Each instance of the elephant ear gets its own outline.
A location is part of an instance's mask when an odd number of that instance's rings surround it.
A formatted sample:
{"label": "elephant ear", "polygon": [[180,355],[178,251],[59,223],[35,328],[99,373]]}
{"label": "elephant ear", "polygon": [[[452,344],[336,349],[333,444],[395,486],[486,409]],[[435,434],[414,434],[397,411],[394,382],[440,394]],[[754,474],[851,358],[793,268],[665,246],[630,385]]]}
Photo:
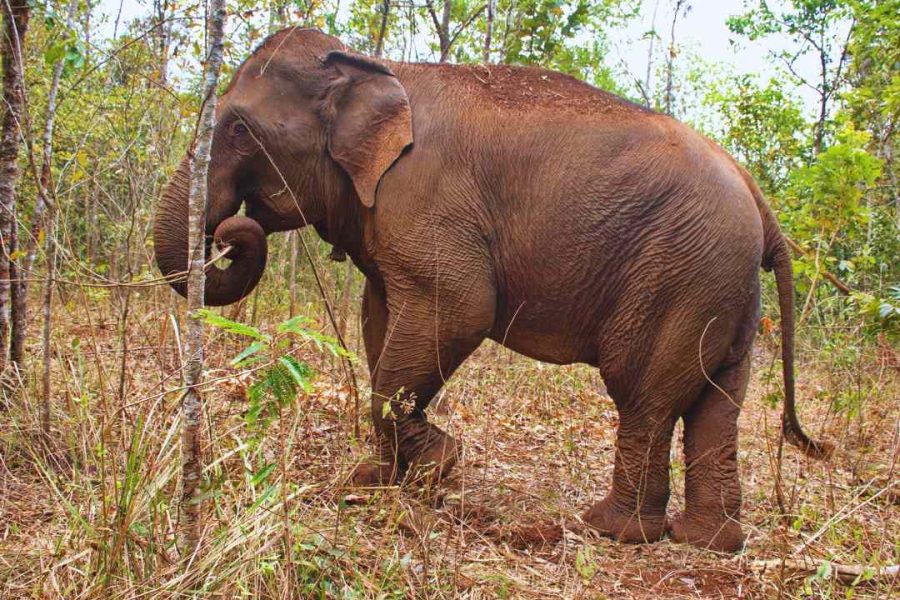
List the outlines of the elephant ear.
{"label": "elephant ear", "polygon": [[326,57],[324,66],[336,69],[338,76],[332,83],[326,96],[325,108],[328,125],[328,149],[331,156],[349,175],[360,200],[367,208],[374,206],[377,187],[384,174],[398,158],[406,147],[413,142],[411,113],[408,96],[393,72],[384,64],[376,60],[340,51],[332,51]]}

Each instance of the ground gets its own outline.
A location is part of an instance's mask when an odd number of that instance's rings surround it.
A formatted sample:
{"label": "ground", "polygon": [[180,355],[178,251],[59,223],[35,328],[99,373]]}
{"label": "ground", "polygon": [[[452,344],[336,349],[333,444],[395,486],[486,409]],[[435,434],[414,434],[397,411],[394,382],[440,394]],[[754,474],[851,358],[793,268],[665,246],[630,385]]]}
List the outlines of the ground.
{"label": "ground", "polygon": [[[812,462],[788,445],[782,451],[784,518],[775,497],[781,403],[776,331],[762,332],[755,349],[753,380],[740,421],[740,451],[747,546],[738,555],[721,555],[670,542],[628,546],[578,528],[577,516],[605,493],[611,474],[617,415],[597,373],[584,366],[554,367],[526,359],[487,343],[455,375],[431,411],[433,419],[464,443],[464,457],[449,480],[436,487],[354,489],[345,485],[354,465],[368,454],[364,361],[355,364],[361,390],[360,439],[354,437],[356,402],[339,361],[304,342],[293,350],[317,370],[314,388],[281,408],[266,427],[247,426],[247,386],[258,373],[239,373],[227,363],[245,344],[224,332],[211,332],[208,341],[205,522],[202,550],[186,570],[178,564],[174,537],[179,460],[176,330],[166,312],[180,309],[165,290],[135,293],[132,303],[71,290],[62,298],[54,336],[54,441],[48,453],[37,442],[39,375],[25,378],[24,391],[10,401],[0,427],[0,597],[166,597],[187,592],[218,597],[643,598],[893,597],[900,583],[878,570],[900,562],[900,488],[897,475],[900,372],[895,347],[874,343],[847,360],[847,348],[822,348],[813,341],[801,343],[798,395],[802,422],[816,436],[837,442],[839,450],[830,462]],[[673,448],[671,513],[682,505],[683,465],[679,442]],[[555,525],[565,528],[560,541],[541,545],[534,534],[553,531]],[[861,568],[861,577],[838,576],[843,567]],[[256,320],[275,323],[262,306]]]}

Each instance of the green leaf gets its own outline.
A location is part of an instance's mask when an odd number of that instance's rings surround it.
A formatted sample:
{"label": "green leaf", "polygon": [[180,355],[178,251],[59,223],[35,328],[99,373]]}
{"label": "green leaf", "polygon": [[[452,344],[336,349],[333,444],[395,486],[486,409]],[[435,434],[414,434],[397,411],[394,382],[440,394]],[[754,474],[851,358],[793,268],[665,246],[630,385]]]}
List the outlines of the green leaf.
{"label": "green leaf", "polygon": [[279,486],[273,485],[269,486],[251,506],[248,513],[252,513],[270,498],[277,490]]}
{"label": "green leaf", "polygon": [[246,360],[268,346],[264,341],[258,340],[249,345],[231,360],[230,363],[234,366],[241,366],[246,364]]}
{"label": "green leaf", "polygon": [[54,65],[66,55],[66,45],[64,41],[63,43],[54,44],[48,47],[44,54],[44,60],[49,65]]}
{"label": "green leaf", "polygon": [[299,334],[306,333],[309,326],[314,324],[314,322],[311,318],[301,315],[289,319],[281,323],[277,327],[277,333],[292,333]]}
{"label": "green leaf", "polygon": [[203,321],[211,326],[229,333],[253,338],[257,340],[261,340],[268,341],[268,337],[260,332],[257,328],[228,319],[208,309],[204,308],[198,310],[197,314]]}
{"label": "green leaf", "polygon": [[269,476],[275,469],[277,465],[274,463],[269,463],[257,472],[251,479],[251,483],[254,487],[267,480]]}
{"label": "green leaf", "polygon": [[588,546],[586,546],[577,550],[575,564],[576,562],[576,569],[581,576],[586,580],[591,580],[597,571],[597,566],[593,559],[593,554],[592,549]]}
{"label": "green leaf", "polygon": [[279,362],[285,367],[293,379],[297,386],[305,392],[310,393],[313,389],[309,380],[312,374],[311,369],[304,363],[298,361],[293,357],[288,355],[278,358]]}
{"label": "green leaf", "polygon": [[[251,397],[251,403],[245,415],[245,420],[248,426],[253,427],[259,422],[259,418],[265,406],[257,400]],[[252,392],[255,386],[251,386],[250,391]]]}
{"label": "green leaf", "polygon": [[824,561],[817,570],[816,577],[820,579],[825,580],[830,578],[832,573],[832,564],[828,561]]}

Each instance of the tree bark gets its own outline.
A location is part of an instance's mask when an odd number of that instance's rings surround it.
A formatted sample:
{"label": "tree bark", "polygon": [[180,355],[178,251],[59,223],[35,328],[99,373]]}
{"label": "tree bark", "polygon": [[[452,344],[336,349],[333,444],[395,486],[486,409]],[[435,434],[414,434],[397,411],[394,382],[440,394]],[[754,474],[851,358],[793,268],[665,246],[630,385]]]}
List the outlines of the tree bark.
{"label": "tree bark", "polygon": [[56,246],[54,238],[55,230],[48,217],[45,232],[45,245],[47,256],[47,276],[43,296],[42,358],[43,362],[42,383],[41,424],[42,433],[47,443],[50,438],[51,416],[52,401],[51,396],[52,392],[51,383],[51,364],[52,360],[51,347],[52,319],[52,303],[56,262]]}
{"label": "tree bark", "polygon": [[386,35],[387,26],[390,12],[391,4],[391,0],[383,0],[382,6],[380,27],[374,54],[376,58],[381,58],[383,53],[384,40]]}
{"label": "tree bark", "polygon": [[297,291],[297,271],[299,247],[299,231],[295,230],[289,233],[288,242],[290,247],[289,272],[289,317],[292,318],[296,315]]}
{"label": "tree bark", "polygon": [[207,182],[212,140],[215,124],[216,90],[223,59],[223,34],[226,12],[225,0],[210,0],[208,27],[209,52],[204,70],[203,99],[193,151],[189,192],[189,267],[187,279],[188,296],[187,309],[187,331],[184,350],[186,361],[184,380],[182,449],[183,453],[181,519],[182,546],[186,555],[197,551],[200,538],[200,486],[202,470],[200,446],[202,402],[199,388],[202,379],[203,359],[203,324],[198,311],[203,307],[205,284],[205,220],[207,200]]}
{"label": "tree bark", "polygon": [[486,28],[483,49],[482,61],[486,64],[490,63],[490,56],[492,43],[494,16],[494,0],[488,0],[487,7]]}
{"label": "tree bark", "polygon": [[448,60],[451,43],[450,29],[451,11],[452,6],[451,4],[452,0],[444,0],[443,7],[443,12],[441,22],[441,27],[439,33],[440,47],[441,53],[439,62],[443,63]]}
{"label": "tree bark", "polygon": [[686,4],[686,0],[676,0],[670,32],[670,41],[666,66],[666,72],[667,76],[666,83],[665,108],[665,113],[669,115],[673,115],[674,105],[674,97],[673,93],[674,77],[674,61],[677,54],[675,43],[675,30],[678,18],[682,8]]}
{"label": "tree bark", "polygon": [[0,7],[4,20],[3,38],[0,42],[3,76],[3,105],[5,109],[0,136],[0,210],[0,371],[4,371],[8,365],[6,359],[6,347],[10,341],[9,361],[17,365],[22,353],[22,339],[14,328],[23,324],[24,315],[18,314],[24,300],[17,291],[18,271],[15,256],[17,248],[16,187],[19,178],[18,159],[20,135],[24,106],[23,51],[30,13],[29,4],[24,0],[0,0]]}
{"label": "tree bark", "polygon": [[156,41],[157,52],[159,84],[166,85],[168,77],[169,52],[171,32],[171,25],[167,23],[167,17],[169,9],[169,4],[168,0],[154,0],[153,8],[154,32],[154,37]]}
{"label": "tree bark", "polygon": [[[41,428],[45,441],[49,442],[51,418],[51,353],[50,349],[52,312],[52,302],[56,257],[56,247],[53,240],[54,230],[53,223],[55,207],[50,201],[50,192],[52,177],[52,154],[58,90],[65,61],[61,59],[55,64],[47,102],[47,116],[42,139],[42,163],[37,188],[38,194],[32,220],[31,234],[28,240],[28,248],[21,285],[23,295],[27,294],[27,281],[36,257],[41,230],[43,230],[47,265],[47,275],[43,295],[42,357],[43,361],[41,416]],[[65,27],[72,28],[79,0],[70,0]]]}
{"label": "tree bark", "polygon": [[656,0],[651,22],[651,33],[649,37],[647,67],[645,77],[644,89],[641,90],[647,108],[652,108],[652,104],[651,97],[652,93],[651,88],[652,73],[653,57],[654,41],[657,36],[655,28],[659,5],[659,0]]}

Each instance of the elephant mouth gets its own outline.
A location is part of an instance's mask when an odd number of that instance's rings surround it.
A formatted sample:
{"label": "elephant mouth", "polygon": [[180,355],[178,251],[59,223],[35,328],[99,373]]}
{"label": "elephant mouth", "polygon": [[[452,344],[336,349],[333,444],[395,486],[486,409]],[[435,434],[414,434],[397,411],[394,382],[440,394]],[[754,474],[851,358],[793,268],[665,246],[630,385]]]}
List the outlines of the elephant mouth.
{"label": "elephant mouth", "polygon": [[[204,303],[213,307],[234,303],[249,295],[259,282],[264,272],[267,260],[267,232],[263,225],[251,217],[237,214],[240,204],[228,202],[218,215],[212,210],[207,216],[206,256],[207,260]],[[187,284],[184,275],[189,268],[188,225],[189,220],[187,206],[189,170],[186,159],[173,177],[163,195],[154,223],[154,241],[156,260],[161,272],[180,295],[187,296]],[[229,262],[225,268],[208,262],[215,258],[226,258]],[[252,198],[252,193],[243,198]]]}

